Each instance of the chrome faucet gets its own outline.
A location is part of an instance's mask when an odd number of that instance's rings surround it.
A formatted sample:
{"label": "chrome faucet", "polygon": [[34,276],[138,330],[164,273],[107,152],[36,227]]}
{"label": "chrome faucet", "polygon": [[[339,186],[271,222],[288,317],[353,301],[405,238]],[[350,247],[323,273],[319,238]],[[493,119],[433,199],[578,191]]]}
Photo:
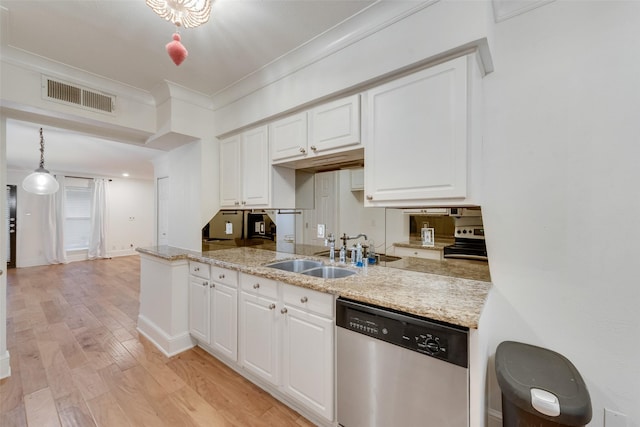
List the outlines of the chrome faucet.
{"label": "chrome faucet", "polygon": [[346,232],[345,234],[344,232],[341,238],[340,238],[342,241],[345,248],[347,247],[347,241],[349,240],[353,240],[363,237],[366,242],[368,239],[366,235],[361,233],[355,236],[347,236]]}

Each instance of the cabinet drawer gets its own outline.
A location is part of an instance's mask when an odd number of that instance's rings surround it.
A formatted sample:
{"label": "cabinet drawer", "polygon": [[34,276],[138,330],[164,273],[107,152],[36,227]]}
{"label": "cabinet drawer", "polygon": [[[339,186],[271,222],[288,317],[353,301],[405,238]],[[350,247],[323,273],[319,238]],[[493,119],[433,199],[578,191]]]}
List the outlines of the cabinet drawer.
{"label": "cabinet drawer", "polygon": [[442,250],[436,249],[417,249],[401,247],[394,247],[394,255],[402,257],[414,257],[426,259],[438,260],[442,260]]}
{"label": "cabinet drawer", "polygon": [[238,282],[238,273],[235,271],[213,266],[211,266],[211,280],[220,283],[224,284],[231,287],[237,288]]}
{"label": "cabinet drawer", "polygon": [[289,305],[313,312],[329,318],[333,318],[334,302],[334,298],[332,294],[320,292],[306,288],[284,284],[283,285],[283,298],[285,305]]}
{"label": "cabinet drawer", "polygon": [[242,290],[256,295],[268,297],[273,299],[277,299],[278,291],[277,282],[269,279],[254,276],[241,273],[240,276],[240,283]]}
{"label": "cabinet drawer", "polygon": [[209,264],[194,261],[190,261],[189,266],[191,275],[199,277],[206,279],[210,279],[210,271]]}

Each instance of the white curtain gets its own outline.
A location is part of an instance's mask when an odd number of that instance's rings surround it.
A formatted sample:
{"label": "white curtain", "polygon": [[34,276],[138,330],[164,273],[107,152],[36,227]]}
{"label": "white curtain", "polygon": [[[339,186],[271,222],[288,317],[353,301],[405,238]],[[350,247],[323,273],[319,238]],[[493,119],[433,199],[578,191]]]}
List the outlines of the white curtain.
{"label": "white curtain", "polygon": [[55,177],[59,184],[59,189],[56,193],[42,197],[46,198],[45,203],[45,207],[46,213],[44,217],[45,221],[44,228],[45,226],[44,239],[44,254],[48,262],[52,264],[67,263],[67,260],[64,241],[64,233],[65,211],[64,203],[65,199],[65,177],[59,175]]}
{"label": "white curtain", "polygon": [[107,179],[94,179],[92,185],[91,221],[88,248],[88,258],[91,259],[107,257],[106,252],[106,223],[107,201]]}

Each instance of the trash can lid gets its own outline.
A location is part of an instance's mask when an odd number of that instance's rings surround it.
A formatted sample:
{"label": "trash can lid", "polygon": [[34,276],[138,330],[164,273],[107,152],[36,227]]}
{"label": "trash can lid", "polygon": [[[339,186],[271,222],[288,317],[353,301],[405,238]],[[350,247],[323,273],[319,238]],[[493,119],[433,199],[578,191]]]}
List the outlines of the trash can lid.
{"label": "trash can lid", "polygon": [[[543,419],[570,426],[584,426],[591,420],[592,414],[590,397],[583,379],[573,364],[566,358],[560,354],[547,349],[527,344],[511,341],[505,341],[500,344],[496,350],[495,365],[498,382],[504,397],[519,408]],[[543,395],[535,389],[532,394],[532,388],[548,392],[558,398],[555,405],[559,405],[559,415],[553,416],[554,410],[540,412],[540,404],[532,401]]]}

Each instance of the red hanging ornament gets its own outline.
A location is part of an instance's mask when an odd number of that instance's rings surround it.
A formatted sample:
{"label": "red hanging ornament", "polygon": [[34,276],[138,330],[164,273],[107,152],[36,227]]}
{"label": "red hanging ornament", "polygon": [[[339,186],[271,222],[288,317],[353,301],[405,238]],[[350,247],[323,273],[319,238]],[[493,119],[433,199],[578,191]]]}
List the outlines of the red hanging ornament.
{"label": "red hanging ornament", "polygon": [[181,39],[180,34],[177,32],[173,34],[173,41],[169,42],[166,46],[167,53],[176,65],[179,66],[184,60],[188,56],[188,52],[186,48],[182,44],[180,41]]}

